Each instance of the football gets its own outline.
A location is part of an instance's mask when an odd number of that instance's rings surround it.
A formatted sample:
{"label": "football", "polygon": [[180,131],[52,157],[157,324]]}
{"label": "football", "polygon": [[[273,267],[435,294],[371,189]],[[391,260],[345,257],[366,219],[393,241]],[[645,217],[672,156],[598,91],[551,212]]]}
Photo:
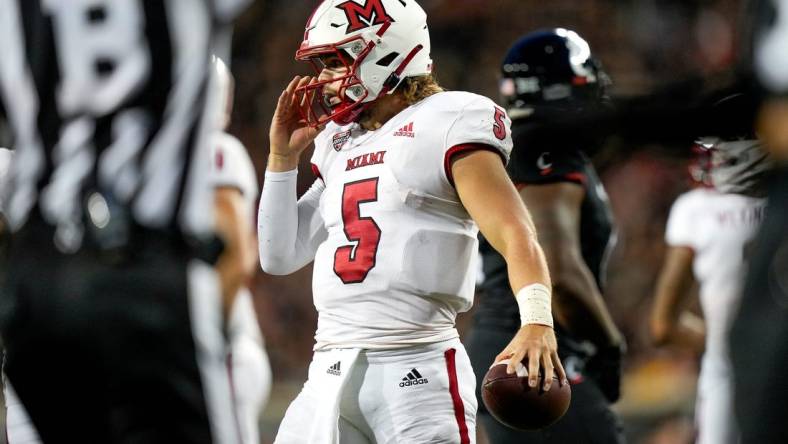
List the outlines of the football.
{"label": "football", "polygon": [[515,374],[507,374],[506,369],[509,360],[503,360],[491,367],[486,374],[482,384],[482,398],[485,405],[490,414],[503,424],[515,429],[524,430],[534,430],[546,427],[554,423],[563,416],[569,406],[571,398],[571,390],[568,384],[560,385],[556,376],[548,392],[542,390],[543,378],[541,374],[536,388],[532,388],[528,385],[527,370],[522,363],[519,363]]}

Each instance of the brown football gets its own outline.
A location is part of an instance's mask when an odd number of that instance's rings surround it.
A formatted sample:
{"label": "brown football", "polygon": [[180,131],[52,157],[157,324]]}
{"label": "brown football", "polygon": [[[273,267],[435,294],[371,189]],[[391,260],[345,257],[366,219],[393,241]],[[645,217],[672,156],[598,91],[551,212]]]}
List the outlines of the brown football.
{"label": "brown football", "polygon": [[542,390],[543,378],[541,374],[536,388],[532,388],[528,385],[527,370],[522,364],[518,365],[518,371],[513,374],[507,374],[506,369],[508,361],[504,360],[492,366],[487,372],[483,381],[481,392],[483,401],[489,413],[500,422],[514,429],[527,430],[541,429],[552,424],[562,417],[568,409],[571,399],[571,390],[568,384],[560,385],[558,379],[554,377],[550,390],[546,392]]}

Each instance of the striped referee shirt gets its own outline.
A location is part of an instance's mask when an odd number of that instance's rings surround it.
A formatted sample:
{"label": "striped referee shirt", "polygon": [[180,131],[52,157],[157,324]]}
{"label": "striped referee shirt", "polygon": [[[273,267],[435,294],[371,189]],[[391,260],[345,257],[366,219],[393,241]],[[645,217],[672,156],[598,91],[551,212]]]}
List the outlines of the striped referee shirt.
{"label": "striped referee shirt", "polygon": [[12,131],[15,152],[5,204],[11,229],[19,230],[37,209],[46,222],[56,227],[60,242],[77,247],[81,241],[82,225],[86,197],[93,189],[112,199],[141,226],[156,229],[175,229],[194,234],[206,233],[212,226],[212,201],[207,176],[209,167],[207,138],[213,116],[221,107],[210,90],[210,54],[222,55],[229,49],[218,47],[228,40],[229,24],[250,0],[0,0],[0,98]]}

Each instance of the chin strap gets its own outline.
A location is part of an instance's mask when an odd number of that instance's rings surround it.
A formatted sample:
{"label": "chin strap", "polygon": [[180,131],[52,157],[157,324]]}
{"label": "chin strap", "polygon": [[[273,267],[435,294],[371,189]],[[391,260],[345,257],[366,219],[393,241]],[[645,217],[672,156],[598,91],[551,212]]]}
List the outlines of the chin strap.
{"label": "chin strap", "polygon": [[388,93],[392,90],[397,87],[401,80],[401,74],[416,55],[419,52],[423,49],[423,45],[419,44],[411,50],[398,67],[386,80],[383,88],[379,94],[378,98]]}

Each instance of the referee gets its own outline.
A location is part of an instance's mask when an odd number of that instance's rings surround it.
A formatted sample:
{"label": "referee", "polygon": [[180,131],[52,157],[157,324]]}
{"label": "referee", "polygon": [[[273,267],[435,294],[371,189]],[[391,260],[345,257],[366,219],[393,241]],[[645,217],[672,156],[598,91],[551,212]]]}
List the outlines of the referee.
{"label": "referee", "polygon": [[237,436],[226,371],[219,284],[203,246],[213,230],[211,190],[205,178],[209,166],[206,134],[214,120],[205,110],[218,110],[209,78],[211,53],[226,54],[230,22],[250,0],[0,0],[0,100],[12,132],[15,155],[10,174],[5,213],[12,233],[7,278],[0,297],[0,331],[6,352],[5,371],[45,443],[235,443]]}

